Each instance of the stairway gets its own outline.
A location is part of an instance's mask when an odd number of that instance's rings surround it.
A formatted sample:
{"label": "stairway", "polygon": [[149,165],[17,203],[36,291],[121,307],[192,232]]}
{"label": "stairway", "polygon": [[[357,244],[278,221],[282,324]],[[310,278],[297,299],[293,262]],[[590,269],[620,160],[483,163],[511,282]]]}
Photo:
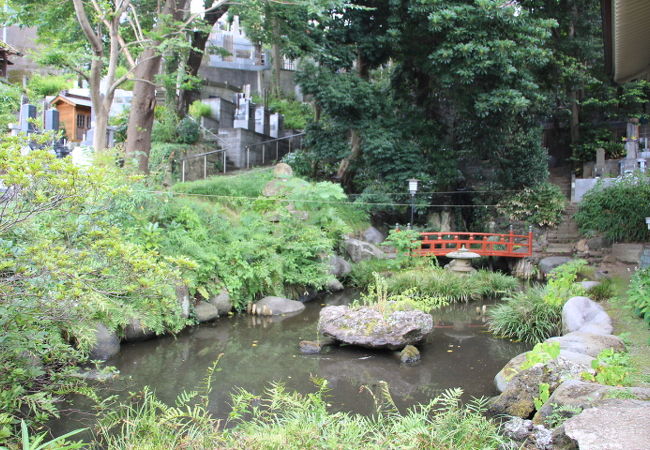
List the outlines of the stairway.
{"label": "stairway", "polygon": [[[560,223],[557,228],[549,231],[547,235],[548,241],[548,245],[544,253],[551,255],[562,256],[571,256],[574,250],[573,246],[580,238],[580,236],[577,225],[573,219],[573,216],[578,209],[578,205],[573,203],[568,203],[565,209]],[[550,171],[549,182],[558,186],[569,202],[571,195],[571,171],[569,166],[553,168]]]}

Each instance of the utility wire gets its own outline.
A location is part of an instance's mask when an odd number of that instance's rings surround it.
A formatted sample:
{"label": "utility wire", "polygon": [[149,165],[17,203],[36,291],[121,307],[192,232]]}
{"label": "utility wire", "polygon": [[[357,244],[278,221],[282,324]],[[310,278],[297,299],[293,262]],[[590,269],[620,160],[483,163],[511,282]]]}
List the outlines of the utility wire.
{"label": "utility wire", "polygon": [[[360,202],[356,201],[352,202],[340,201],[307,200],[299,199],[269,198],[259,197],[236,196],[209,194],[186,193],[169,191],[139,190],[135,192],[151,193],[152,194],[178,196],[189,196],[207,198],[213,198],[233,200],[243,200],[254,201],[261,200],[290,203],[312,203],[338,205],[346,205],[359,206],[363,205],[372,206],[411,206],[411,203],[374,202]],[[497,207],[497,204],[427,204],[426,207]]]}

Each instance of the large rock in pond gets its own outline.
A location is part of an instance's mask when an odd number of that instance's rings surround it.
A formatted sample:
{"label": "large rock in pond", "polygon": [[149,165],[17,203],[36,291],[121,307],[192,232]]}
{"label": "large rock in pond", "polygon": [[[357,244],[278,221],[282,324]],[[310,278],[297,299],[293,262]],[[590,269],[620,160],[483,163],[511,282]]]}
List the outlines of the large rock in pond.
{"label": "large rock in pond", "polygon": [[144,327],[141,323],[139,319],[135,318],[131,318],[128,323],[125,327],[123,331],[124,336],[123,340],[127,342],[134,342],[147,340],[155,337],[155,332],[152,330]]}
{"label": "large rock in pond", "polygon": [[229,294],[226,288],[223,288],[218,295],[216,295],[210,298],[210,303],[217,308],[219,315],[224,315],[231,311],[233,308],[232,302]]}
{"label": "large rock in pond", "polygon": [[335,278],[333,278],[326,283],[325,288],[327,291],[332,292],[339,292],[343,290],[344,290],[344,286],[340,281]]}
{"label": "large rock in pond", "polygon": [[255,303],[256,311],[270,311],[270,315],[296,314],[304,310],[305,306],[303,303],[285,298],[272,296],[267,296]]}
{"label": "large rock in pond", "polygon": [[587,409],[581,413],[571,418],[564,423],[564,429],[567,436],[577,442],[579,448],[586,450],[647,450],[650,446],[650,402],[635,400],[610,399],[605,401],[599,406]]}
{"label": "large rock in pond", "polygon": [[584,354],[595,357],[603,350],[611,348],[617,351],[624,351],[625,347],[624,343],[619,337],[611,335],[603,335],[579,331],[575,331],[562,336],[549,338],[544,342],[559,342],[561,350]]}
{"label": "large rock in pond", "polygon": [[388,315],[369,307],[352,309],[347,306],[329,306],[321,309],[318,329],[320,333],[339,342],[368,348],[397,350],[421,341],[433,330],[433,319],[430,315],[418,310],[406,311],[395,311]]}
{"label": "large rock in pond", "polygon": [[578,414],[583,410],[597,406],[609,398],[618,398],[625,397],[639,400],[650,401],[650,388],[630,387],[620,387],[610,386],[578,380],[568,380],[559,385],[540,410],[536,412],[533,421],[539,424],[543,423],[549,416],[560,414],[565,418],[568,418]]}
{"label": "large rock in pond", "polygon": [[338,278],[347,275],[351,272],[352,268],[351,264],[343,258],[336,255],[330,256],[328,261],[329,267],[329,273],[334,276]]}
{"label": "large rock in pond", "polygon": [[555,268],[572,260],[572,258],[563,256],[550,256],[544,258],[540,260],[539,265],[540,270],[545,276]]}
{"label": "large rock in pond", "polygon": [[562,314],[562,321],[563,333],[566,334],[576,331],[588,332],[593,334],[608,335],[613,331],[611,320],[609,316],[601,306],[587,297],[577,296],[569,299],[563,307]]}
{"label": "large rock in pond", "polygon": [[363,241],[373,244],[378,244],[382,243],[385,239],[385,235],[376,228],[372,226],[363,231],[362,235]]}
{"label": "large rock in pond", "polygon": [[209,322],[218,318],[219,316],[219,312],[216,306],[211,303],[203,302],[199,302],[194,308],[196,318],[199,323]]}
{"label": "large rock in pond", "polygon": [[[521,366],[525,363],[529,352],[524,352],[511,359],[497,374],[494,379],[494,382],[499,392],[503,392],[507,387],[509,382],[517,373],[521,372]],[[577,353],[561,349],[559,356],[566,360],[582,367],[591,367],[591,363],[594,358],[588,355],[580,353]]]}
{"label": "large rock in pond", "polygon": [[589,366],[558,356],[558,358],[544,363],[537,364],[530,368],[517,372],[508,382],[503,392],[490,403],[489,412],[495,415],[505,414],[523,418],[528,418],[535,410],[534,399],[539,396],[539,387],[542,382],[549,385],[550,394],[566,379],[579,378],[583,371],[594,372]]}
{"label": "large rock in pond", "polygon": [[344,241],[344,246],[346,250],[353,262],[357,263],[361,261],[376,258],[386,258],[386,254],[380,249],[374,245],[357,239],[349,238]]}
{"label": "large rock in pond", "polygon": [[100,323],[95,323],[95,342],[89,354],[89,359],[94,360],[100,360],[105,361],[119,352],[120,348],[120,341],[118,337],[114,332],[109,330],[106,326]]}

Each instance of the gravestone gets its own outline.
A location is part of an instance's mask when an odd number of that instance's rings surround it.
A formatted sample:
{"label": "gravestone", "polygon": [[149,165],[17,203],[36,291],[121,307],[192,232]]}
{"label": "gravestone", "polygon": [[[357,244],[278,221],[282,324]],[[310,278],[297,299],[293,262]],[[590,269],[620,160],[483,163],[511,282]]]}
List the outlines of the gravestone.
{"label": "gravestone", "polygon": [[31,120],[36,118],[36,106],[29,104],[22,104],[20,110],[20,121],[19,128],[21,132],[26,133],[31,133],[36,131],[35,124]]}
{"label": "gravestone", "polygon": [[270,121],[270,130],[269,135],[274,138],[279,138],[281,131],[283,127],[283,116],[279,113],[271,114],[269,121]]}
{"label": "gravestone", "polygon": [[622,174],[630,173],[637,169],[639,130],[639,120],[635,118],[628,119],[626,134],[627,139],[625,143],[626,157],[621,162],[621,170]]}
{"label": "gravestone", "polygon": [[239,93],[235,95],[235,114],[233,128],[241,128],[251,130],[255,130],[255,119],[253,110],[254,106],[250,99],[246,98],[244,94]]}
{"label": "gravestone", "polygon": [[596,152],[596,163],[594,169],[594,177],[600,177],[606,175],[605,156],[605,150],[602,148],[598,148]]}
{"label": "gravestone", "polygon": [[263,105],[255,107],[255,131],[260,134],[269,135],[270,131],[270,123],[269,112]]}
{"label": "gravestone", "polygon": [[47,131],[58,131],[60,123],[59,118],[59,112],[54,109],[49,109],[45,111],[44,118],[44,129]]}

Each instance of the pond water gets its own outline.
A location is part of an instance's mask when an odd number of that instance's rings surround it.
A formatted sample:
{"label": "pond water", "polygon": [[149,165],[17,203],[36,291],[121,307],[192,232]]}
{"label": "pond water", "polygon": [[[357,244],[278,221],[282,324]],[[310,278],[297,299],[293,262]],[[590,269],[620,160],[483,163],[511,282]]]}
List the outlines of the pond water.
{"label": "pond water", "polygon": [[[191,328],[176,336],[123,345],[120,353],[108,362],[120,371],[119,379],[104,385],[107,391],[124,396],[147,385],[151,386],[162,400],[172,403],[180,391],[195,389],[206,376],[206,371],[217,357],[222,354],[211,395],[212,412],[216,417],[225,418],[229,412],[229,398],[236,388],[243,388],[260,395],[271,382],[283,382],[288,389],[311,393],[315,388],[310,378],[315,376],[327,379],[332,390],[328,401],[333,409],[369,414],[374,410],[371,395],[360,391],[361,385],[376,386],[379,380],[387,381],[392,395],[399,409],[428,401],[446,388],[461,387],[466,398],[497,395],[492,378],[510,358],[529,349],[527,345],[493,337],[485,328],[485,315],[476,311],[484,305],[491,307],[489,301],[454,305],[433,313],[435,330],[419,347],[422,360],[415,366],[401,365],[395,352],[369,350],[350,347],[332,347],[325,353],[317,355],[303,355],[298,348],[299,340],[315,340],[319,311],[323,305],[347,304],[357,296],[353,290],[337,294],[325,296],[307,304],[305,312],[293,317],[258,317],[239,315]],[[88,425],[78,415],[54,422],[55,433]],[[83,409],[83,405],[79,403],[75,407]]]}

